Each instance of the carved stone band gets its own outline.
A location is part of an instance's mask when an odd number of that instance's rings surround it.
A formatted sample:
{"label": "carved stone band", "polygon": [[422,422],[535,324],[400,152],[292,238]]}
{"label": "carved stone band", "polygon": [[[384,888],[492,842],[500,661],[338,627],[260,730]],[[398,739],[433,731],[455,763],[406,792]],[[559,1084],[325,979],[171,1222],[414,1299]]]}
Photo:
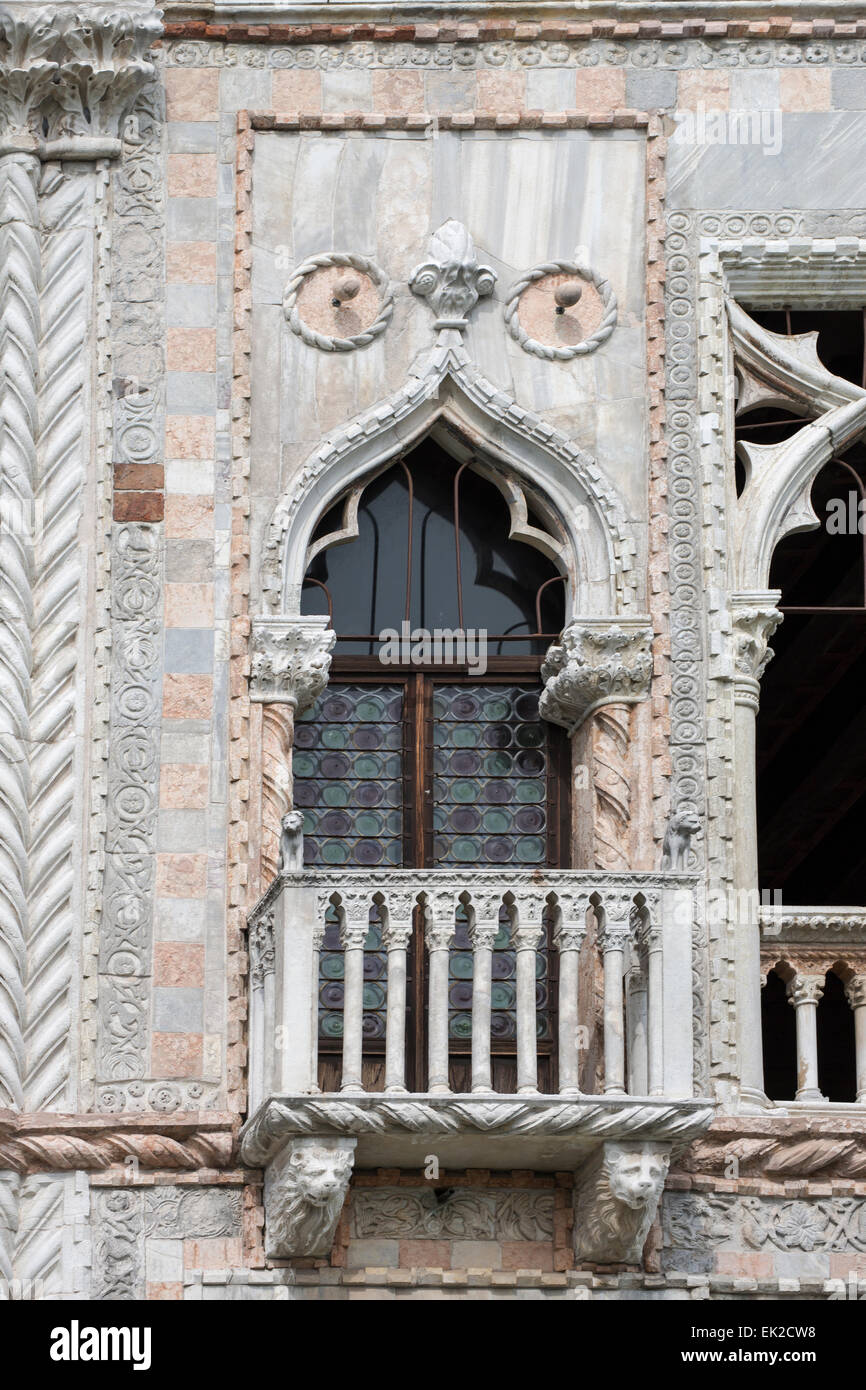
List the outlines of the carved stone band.
{"label": "carved stone band", "polygon": [[649,691],[652,673],[652,629],[645,618],[577,619],[564,629],[559,643],[549,649],[540,671],[545,685],[539,707],[543,717],[574,732],[595,709],[607,703],[634,703],[646,697]]}
{"label": "carved stone band", "polygon": [[[394,304],[393,293],[385,273],[369,258],[344,252],[324,253],[310,257],[292,272],[284,293],[283,308],[290,327],[307,345],[329,352],[348,352],[368,345],[384,332],[392,317]],[[379,307],[375,318],[369,324],[346,336],[331,335],[314,326],[302,316],[298,301],[302,290],[309,277],[328,267],[337,267],[360,272],[379,292]],[[356,281],[356,294],[362,282]]]}
{"label": "carved stone band", "polygon": [[435,1137],[440,1144],[480,1135],[489,1139],[536,1138],[544,1145],[560,1139],[577,1150],[590,1151],[598,1140],[671,1142],[682,1146],[705,1131],[713,1118],[716,1103],[704,1098],[664,1100],[596,1096],[564,1100],[558,1097],[497,1096],[489,1100],[474,1096],[394,1095],[364,1093],[336,1099],[307,1095],[271,1096],[247,1122],[241,1133],[241,1161],[255,1167],[269,1163],[287,1141],[306,1136],[347,1136],[375,1146],[382,1138],[424,1136],[424,1143]]}
{"label": "carved stone band", "polygon": [[[511,286],[504,308],[504,316],[508,332],[526,352],[548,360],[567,360],[593,352],[611,336],[617,323],[617,300],[610,282],[581,261],[563,261],[545,263],[535,266]],[[600,297],[602,306],[602,319],[593,331],[577,343],[559,346],[543,343],[531,337],[521,323],[519,313],[521,297],[532,285],[550,276],[566,274],[592,285]]]}
{"label": "carved stone band", "polygon": [[19,1173],[82,1170],[104,1170],[116,1165],[135,1165],[147,1169],[192,1170],[203,1168],[224,1169],[234,1161],[237,1118],[217,1112],[190,1115],[140,1114],[124,1116],[74,1115],[49,1112],[22,1114],[0,1110],[0,1169]]}
{"label": "carved stone band", "polygon": [[327,617],[257,617],[252,624],[251,700],[265,703],[287,703],[299,714],[311,705],[327,685],[332,651],[336,640],[336,634],[327,627]]}

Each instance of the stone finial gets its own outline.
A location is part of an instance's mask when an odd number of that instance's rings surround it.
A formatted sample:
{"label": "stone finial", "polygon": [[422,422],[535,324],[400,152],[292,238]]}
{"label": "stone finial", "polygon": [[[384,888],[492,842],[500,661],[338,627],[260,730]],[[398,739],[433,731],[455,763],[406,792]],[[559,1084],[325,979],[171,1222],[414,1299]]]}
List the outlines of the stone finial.
{"label": "stone finial", "polygon": [[638,1141],[610,1142],[603,1144],[578,1174],[575,1207],[575,1247],[578,1260],[602,1264],[635,1264],[640,1262],[645,1241],[658,1208],[670,1161],[670,1144]]}
{"label": "stone finial", "polygon": [[351,1177],[356,1138],[311,1137],[296,1139],[285,1145],[268,1166],[265,1177],[266,1251],[268,1258],[290,1258],[303,1256],[321,1258],[328,1257]]}
{"label": "stone finial", "polygon": [[336,641],[336,635],[327,625],[326,617],[278,617],[255,617],[252,624],[251,700],[265,703],[285,703],[292,706],[299,715],[315,701],[327,685],[332,651]]}
{"label": "stone finial", "polygon": [[543,717],[566,728],[573,734],[595,708],[610,703],[633,703],[647,697],[652,674],[652,629],[645,618],[579,619],[564,629],[559,643],[548,649],[541,671],[545,687],[538,706]]}
{"label": "stone finial", "polygon": [[465,330],[469,314],[480,297],[489,296],[493,291],[497,277],[492,268],[478,263],[472,238],[466,228],[454,219],[449,219],[432,235],[429,248],[430,260],[417,266],[408,284],[414,294],[427,299],[436,316],[435,328]]}
{"label": "stone finial", "polygon": [[84,15],[56,7],[10,6],[0,11],[0,149],[34,153],[43,159],[112,157],[119,154],[123,124],[142,88],[154,78],[156,69],[148,54],[162,30],[159,10],[133,2],[121,8],[93,4]]}

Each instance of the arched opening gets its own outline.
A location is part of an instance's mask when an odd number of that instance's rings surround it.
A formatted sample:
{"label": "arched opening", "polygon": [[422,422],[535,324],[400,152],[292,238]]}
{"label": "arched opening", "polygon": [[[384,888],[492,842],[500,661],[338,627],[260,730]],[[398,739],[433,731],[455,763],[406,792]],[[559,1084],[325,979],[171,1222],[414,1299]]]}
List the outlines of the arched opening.
{"label": "arched opening", "polygon": [[[392,461],[373,477],[349,488],[320,520],[311,540],[303,603],[306,613],[329,613],[338,638],[336,655],[381,655],[382,633],[399,631],[404,622],[413,630],[453,629],[485,631],[490,656],[542,655],[564,622],[564,579],[553,560],[560,543],[525,488],[478,457],[454,458],[429,437],[405,456]],[[514,506],[522,503],[525,515],[517,538]]]}
{"label": "arched opening", "polygon": [[785,981],[775,967],[771,968],[767,974],[761,997],[762,1038],[765,1092],[770,1099],[780,1101],[794,1100],[797,1088],[797,1058],[795,1013],[788,1000]]}
{"label": "arched opening", "polygon": [[[539,718],[541,657],[563,627],[566,604],[561,542],[544,500],[478,453],[456,459],[430,438],[347,491],[318,522],[309,545],[303,612],[330,614],[337,640],[328,689],[294,727],[294,804],[304,812],[305,863],[311,868],[525,869],[569,866],[569,746],[564,731]],[[505,905],[493,950],[492,1039],[494,1091],[509,1092],[516,1084],[516,956]],[[460,912],[449,962],[450,1085],[454,1091],[469,1091],[473,962],[468,914]],[[338,1088],[342,1037],[342,945],[334,910],[321,951],[319,1002],[319,1081],[324,1091]],[[378,909],[372,908],[365,954],[363,1085],[370,1091],[383,1087],[387,956]],[[417,1090],[426,1090],[424,921],[417,910],[408,962],[406,1062]],[[539,1087],[556,1090],[553,951],[538,951]]]}
{"label": "arched opening", "polygon": [[[760,888],[790,904],[857,904],[866,902],[866,873],[862,853],[862,829],[866,812],[866,722],[862,718],[862,693],[866,679],[866,442],[861,439],[827,463],[811,486],[811,505],[820,527],[787,536],[774,550],[768,587],[782,590],[780,606],[786,618],[770,639],[775,656],[762,677],[757,733],[757,811]],[[798,334],[818,330],[818,354],[831,371],[860,385],[866,384],[863,323],[861,312],[750,311],[755,320],[776,333]],[[776,407],[747,412],[738,422],[737,439],[763,444],[777,443],[792,436],[804,423],[802,418]]]}
{"label": "arched opening", "polygon": [[852,1103],[856,1100],[856,1071],[854,1015],[845,996],[844,983],[835,969],[826,972],[823,995],[817,1006],[817,1036],[819,1088],[828,1101]]}

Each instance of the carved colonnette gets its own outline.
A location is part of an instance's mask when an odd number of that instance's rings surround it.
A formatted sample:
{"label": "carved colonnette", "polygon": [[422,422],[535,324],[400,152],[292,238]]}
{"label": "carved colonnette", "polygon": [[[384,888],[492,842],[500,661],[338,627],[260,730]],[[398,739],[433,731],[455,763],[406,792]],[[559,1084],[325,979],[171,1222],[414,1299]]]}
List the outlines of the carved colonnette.
{"label": "carved colonnette", "polygon": [[[15,807],[15,829],[1,838],[17,858],[5,875],[4,941],[10,957],[4,976],[2,1095],[12,1105],[59,1105],[74,1098],[69,1049],[71,958],[77,873],[74,857],[78,800],[75,788],[83,769],[76,759],[75,710],[82,690],[78,661],[81,645],[79,525],[88,433],[84,418],[87,331],[91,302],[86,289],[95,258],[91,227],[95,211],[102,217],[102,176],[92,183],[85,166],[118,156],[124,118],[155,69],[146,54],[159,29],[151,8],[123,11],[97,10],[89,27],[70,10],[12,7],[0,15],[0,103],[3,121],[2,188],[13,217],[4,219],[6,277],[0,310],[3,319],[4,503],[11,503],[18,519],[3,528],[7,678],[2,687],[12,745],[2,775],[11,779],[5,803]],[[84,161],[84,172],[64,162]]]}

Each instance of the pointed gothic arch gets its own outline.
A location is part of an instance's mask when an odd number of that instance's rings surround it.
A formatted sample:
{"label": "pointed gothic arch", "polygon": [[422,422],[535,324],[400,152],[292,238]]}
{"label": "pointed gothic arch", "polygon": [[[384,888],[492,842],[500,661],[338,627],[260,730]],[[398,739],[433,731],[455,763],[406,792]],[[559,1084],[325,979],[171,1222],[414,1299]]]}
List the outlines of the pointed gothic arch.
{"label": "pointed gothic arch", "polygon": [[[562,434],[516,403],[453,355],[420,378],[410,378],[401,390],[332,433],[312,454],[277,503],[266,532],[262,556],[262,608],[267,615],[299,616],[299,593],[308,561],[309,544],[319,520],[354,483],[369,480],[426,436],[434,436],[455,458],[478,454],[491,477],[501,469],[498,485],[505,496],[510,477],[530,494],[534,506],[562,538],[557,564],[568,583],[567,622],[575,616],[598,618],[637,612],[637,544],[622,499],[593,460]],[[515,494],[511,502],[512,536],[522,527],[520,497]]]}

